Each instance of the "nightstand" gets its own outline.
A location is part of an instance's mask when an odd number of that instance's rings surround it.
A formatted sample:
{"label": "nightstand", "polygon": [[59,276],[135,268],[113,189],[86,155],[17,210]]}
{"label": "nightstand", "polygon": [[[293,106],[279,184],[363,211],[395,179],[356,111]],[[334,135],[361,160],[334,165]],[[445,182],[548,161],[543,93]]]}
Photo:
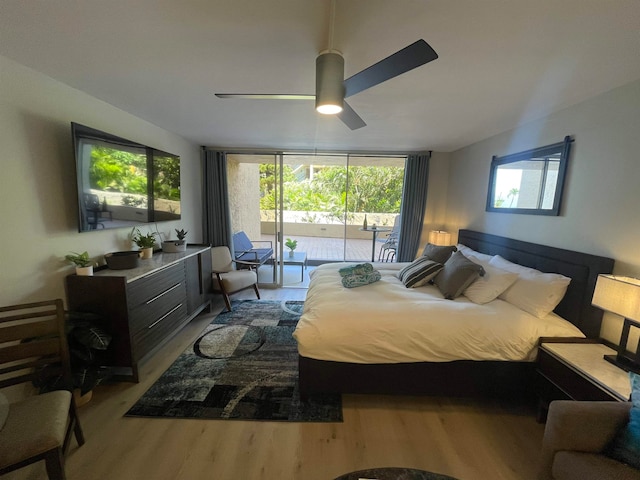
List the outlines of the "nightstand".
{"label": "nightstand", "polygon": [[630,381],[627,373],[623,370],[608,362],[603,358],[605,354],[615,354],[614,350],[603,344],[593,340],[561,341],[542,341],[539,347],[535,380],[535,390],[539,400],[538,421],[544,421],[549,403],[554,400],[563,399],[591,401],[628,401],[631,393]]}

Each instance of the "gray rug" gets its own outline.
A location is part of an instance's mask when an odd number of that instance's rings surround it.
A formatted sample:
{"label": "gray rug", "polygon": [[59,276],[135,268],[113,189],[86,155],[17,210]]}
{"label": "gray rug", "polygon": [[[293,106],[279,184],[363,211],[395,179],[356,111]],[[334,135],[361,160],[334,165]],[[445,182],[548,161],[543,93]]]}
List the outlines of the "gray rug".
{"label": "gray rug", "polygon": [[174,363],[125,415],[129,416],[286,421],[295,422],[342,422],[341,396],[333,395],[311,397],[301,402],[298,389],[298,360],[297,345],[292,335],[303,308],[302,301],[269,301],[246,300],[232,302],[232,312],[220,313],[204,331],[195,343],[182,353]]}

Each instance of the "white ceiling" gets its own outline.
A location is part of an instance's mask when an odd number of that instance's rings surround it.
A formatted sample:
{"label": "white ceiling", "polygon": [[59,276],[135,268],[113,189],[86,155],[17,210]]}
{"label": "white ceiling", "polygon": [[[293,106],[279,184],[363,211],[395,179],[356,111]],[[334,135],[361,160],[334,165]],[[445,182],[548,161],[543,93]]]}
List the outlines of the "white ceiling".
{"label": "white ceiling", "polygon": [[217,99],[213,93],[315,93],[315,56],[329,46],[330,0],[0,0],[0,54],[32,68],[201,145],[218,146],[390,151],[419,150],[452,151],[640,78],[640,0],[337,0],[333,47],[343,52],[347,78],[422,37],[438,52],[440,59],[349,98],[349,103],[369,125],[353,132],[336,118],[317,114],[311,101]]}

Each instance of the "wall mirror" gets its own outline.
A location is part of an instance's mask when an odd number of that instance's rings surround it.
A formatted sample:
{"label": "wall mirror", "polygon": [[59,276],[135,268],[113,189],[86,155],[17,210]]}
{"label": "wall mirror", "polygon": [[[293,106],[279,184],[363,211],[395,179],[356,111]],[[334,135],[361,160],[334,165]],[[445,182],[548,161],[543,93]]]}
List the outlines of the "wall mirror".
{"label": "wall mirror", "polygon": [[568,135],[563,142],[500,157],[494,156],[491,164],[486,211],[495,212],[560,216],[560,208],[567,164],[572,140]]}

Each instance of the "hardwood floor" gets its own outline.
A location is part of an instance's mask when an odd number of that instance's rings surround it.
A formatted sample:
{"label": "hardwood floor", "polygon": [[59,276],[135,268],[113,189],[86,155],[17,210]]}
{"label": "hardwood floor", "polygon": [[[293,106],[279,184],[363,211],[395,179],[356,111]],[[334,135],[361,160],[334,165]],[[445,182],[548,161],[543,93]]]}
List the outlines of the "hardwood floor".
{"label": "hardwood floor", "polygon": [[[262,479],[329,480],[349,471],[384,466],[412,467],[449,475],[462,480],[534,480],[543,430],[535,420],[535,413],[530,406],[502,404],[495,402],[446,398],[345,395],[343,399],[344,423],[297,423],[131,418],[122,416],[211,320],[214,313],[197,318],[142,367],[140,384],[116,383],[98,387],[91,402],[79,410],[87,442],[79,449],[74,442],[67,457],[68,480],[129,480]],[[305,289],[263,290],[262,299],[304,299]],[[45,479],[43,466],[39,465],[2,477],[8,479]],[[233,298],[255,298],[250,291]],[[218,313],[223,306],[220,300],[213,312]]]}

